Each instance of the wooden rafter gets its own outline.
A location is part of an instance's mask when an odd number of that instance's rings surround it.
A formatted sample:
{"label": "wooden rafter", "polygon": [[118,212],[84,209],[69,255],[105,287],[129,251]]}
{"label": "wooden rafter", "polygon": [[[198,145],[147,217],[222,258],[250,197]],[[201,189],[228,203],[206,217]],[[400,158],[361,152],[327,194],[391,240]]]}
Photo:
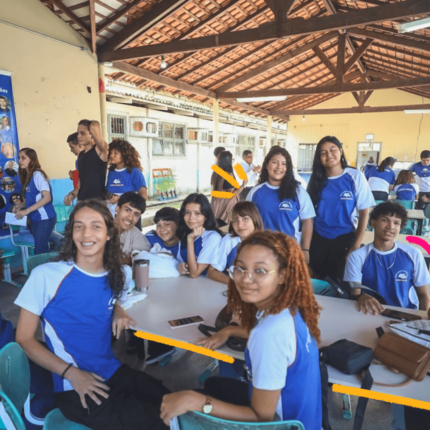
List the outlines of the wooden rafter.
{"label": "wooden rafter", "polygon": [[111,15],[109,16],[97,26],[97,34],[101,33],[104,30],[114,23],[116,21],[117,21],[128,13],[142,1],[143,0],[131,0],[131,1],[115,12]]}
{"label": "wooden rafter", "polygon": [[[126,34],[137,33],[131,29],[133,25],[142,19],[138,19],[128,27],[113,37],[114,41],[108,41],[106,46],[100,56],[101,61],[114,61],[169,54],[180,52],[188,52],[203,49],[210,49],[223,46],[231,46],[259,41],[272,40],[279,37],[273,24],[265,24],[256,29],[244,30],[231,33],[224,33],[216,35],[158,44],[115,51],[109,51],[113,46],[117,47],[127,39]],[[384,6],[375,7],[324,17],[316,17],[305,20],[299,19],[292,19],[283,24],[281,33],[281,37],[289,37],[314,33],[320,31],[338,30],[344,28],[351,28],[362,25],[388,20],[393,20],[430,13],[430,2],[424,2],[420,0],[411,0],[407,2],[391,3]],[[165,0],[158,5],[176,1],[174,0]]]}
{"label": "wooden rafter", "polygon": [[91,45],[93,54],[96,54],[97,48],[96,20],[95,11],[95,0],[89,0],[90,21],[91,41]]}
{"label": "wooden rafter", "polygon": [[52,4],[53,4],[74,23],[80,27],[88,36],[91,36],[91,33],[82,19],[77,16],[76,14],[63,4],[61,0],[51,0]]}
{"label": "wooden rafter", "polygon": [[333,75],[336,76],[336,68],[334,65],[322,50],[319,46],[317,46],[312,49],[313,51],[322,62]]}
{"label": "wooden rafter", "polygon": [[368,47],[373,43],[373,39],[366,39],[350,58],[347,62],[344,67],[344,73],[346,73],[362,56]]}
{"label": "wooden rafter", "polygon": [[338,44],[337,60],[336,71],[336,83],[337,91],[335,92],[340,92],[342,86],[344,73],[345,59],[346,34],[341,34],[339,35]]}

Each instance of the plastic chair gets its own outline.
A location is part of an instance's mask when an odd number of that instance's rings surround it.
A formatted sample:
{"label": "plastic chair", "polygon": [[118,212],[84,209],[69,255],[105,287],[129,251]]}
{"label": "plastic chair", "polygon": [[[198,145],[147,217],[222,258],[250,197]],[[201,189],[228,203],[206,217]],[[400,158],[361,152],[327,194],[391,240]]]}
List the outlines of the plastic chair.
{"label": "plastic chair", "polygon": [[67,420],[63,415],[59,409],[55,409],[49,413],[45,418],[43,429],[44,430],[92,430],[86,426]]}
{"label": "plastic chair", "polygon": [[315,279],[311,279],[312,287],[315,295],[320,295],[333,297],[337,297],[337,292],[335,288],[329,283],[323,280]]}
{"label": "plastic chair", "polygon": [[380,200],[375,200],[376,205],[381,204],[379,203],[383,203],[386,201]]}
{"label": "plastic chair", "polygon": [[12,422],[17,430],[26,430],[25,425],[21,417],[21,413],[25,403],[29,395],[30,387],[30,370],[27,358],[23,350],[17,343],[12,342],[4,346],[0,351],[0,389],[1,403],[5,410],[7,416]]}
{"label": "plastic chair", "polygon": [[264,423],[258,422],[254,423],[246,422],[240,422],[230,421],[218,418],[198,412],[188,412],[178,417],[179,426],[181,430],[247,430],[251,429],[256,430],[305,430],[303,424],[299,421],[292,420],[288,421],[283,421]]}
{"label": "plastic chair", "polygon": [[10,259],[15,256],[15,251],[8,249],[2,249],[0,252],[0,257],[4,262],[4,281],[5,281],[17,287],[22,287],[22,285],[12,280],[10,268]]}
{"label": "plastic chair", "polygon": [[58,205],[54,205],[54,209],[56,213],[56,220],[55,231],[59,233],[61,233],[65,230],[61,228],[61,231],[58,231],[57,227],[59,224],[67,222],[69,218],[70,214],[74,208],[73,206]]}
{"label": "plastic chair", "polygon": [[18,237],[14,237],[14,234],[17,234],[20,230],[21,226],[9,225],[10,235],[10,239],[13,246],[19,247],[21,249],[21,253],[24,272],[25,275],[28,275],[28,269],[27,264],[29,256],[32,253],[28,251],[34,250],[34,243],[30,242],[20,241]]}
{"label": "plastic chair", "polygon": [[50,252],[48,253],[40,254],[33,256],[29,257],[28,262],[28,271],[29,271],[28,275],[30,275],[33,269],[42,264],[49,262],[59,255],[58,254],[57,252]]}
{"label": "plastic chair", "polygon": [[404,208],[409,209],[414,209],[415,205],[415,201],[411,200],[412,201],[406,200],[400,200],[396,199],[395,202],[398,203],[404,207]]}
{"label": "plastic chair", "polygon": [[416,220],[409,220],[408,218],[406,225],[401,229],[400,234],[404,234],[415,235],[417,234],[418,225],[418,221]]}

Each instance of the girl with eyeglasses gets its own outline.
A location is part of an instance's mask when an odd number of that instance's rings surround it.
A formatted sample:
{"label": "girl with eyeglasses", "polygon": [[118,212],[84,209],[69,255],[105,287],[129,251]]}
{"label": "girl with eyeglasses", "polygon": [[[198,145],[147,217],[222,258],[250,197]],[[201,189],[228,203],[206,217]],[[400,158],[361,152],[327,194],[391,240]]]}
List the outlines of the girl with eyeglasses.
{"label": "girl with eyeglasses", "polygon": [[255,231],[264,231],[263,222],[256,206],[251,202],[244,201],[238,203],[234,206],[230,216],[229,234],[223,237],[216,257],[216,261],[209,266],[208,273],[208,277],[216,281],[226,284],[229,282],[229,277],[225,272],[233,263],[236,257],[238,247],[242,241]]}
{"label": "girl with eyeglasses", "polygon": [[[269,422],[276,420],[300,420],[307,430],[322,430],[322,418],[321,386],[317,343],[320,339],[318,321],[320,309],[313,293],[307,266],[300,248],[295,240],[279,232],[264,231],[254,233],[243,241],[239,247],[235,263],[229,270],[231,278],[228,288],[228,301],[230,309],[241,313],[243,327],[237,327],[235,335],[243,337],[250,334],[245,354],[246,368],[249,378],[249,384],[227,378],[209,378],[205,384],[205,394],[192,391],[185,391],[164,396],[161,408],[161,417],[166,424],[174,417],[189,411],[199,411],[232,421]],[[213,345],[214,350],[221,345]]]}

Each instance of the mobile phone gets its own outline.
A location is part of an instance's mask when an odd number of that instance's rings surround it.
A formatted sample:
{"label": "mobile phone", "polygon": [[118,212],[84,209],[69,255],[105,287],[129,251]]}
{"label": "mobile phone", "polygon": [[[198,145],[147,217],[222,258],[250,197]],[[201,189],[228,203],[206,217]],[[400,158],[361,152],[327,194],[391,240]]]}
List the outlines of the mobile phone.
{"label": "mobile phone", "polygon": [[380,314],[383,316],[396,319],[403,321],[411,321],[418,320],[422,319],[421,316],[407,313],[395,310],[390,309],[386,309]]}
{"label": "mobile phone", "polygon": [[192,316],[194,317],[189,317],[173,320],[168,321],[170,328],[174,329],[178,328],[183,327],[199,324],[204,322],[203,318],[200,316]]}

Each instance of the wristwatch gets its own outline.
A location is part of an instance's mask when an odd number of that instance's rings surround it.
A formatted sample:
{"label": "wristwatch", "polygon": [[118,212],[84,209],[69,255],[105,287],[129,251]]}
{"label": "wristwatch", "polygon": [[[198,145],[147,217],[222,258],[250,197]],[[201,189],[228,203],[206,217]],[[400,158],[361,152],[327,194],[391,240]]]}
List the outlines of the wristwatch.
{"label": "wristwatch", "polygon": [[205,404],[204,404],[202,409],[204,414],[209,414],[211,413],[213,408],[212,401],[212,397],[210,396],[206,396],[206,400]]}

